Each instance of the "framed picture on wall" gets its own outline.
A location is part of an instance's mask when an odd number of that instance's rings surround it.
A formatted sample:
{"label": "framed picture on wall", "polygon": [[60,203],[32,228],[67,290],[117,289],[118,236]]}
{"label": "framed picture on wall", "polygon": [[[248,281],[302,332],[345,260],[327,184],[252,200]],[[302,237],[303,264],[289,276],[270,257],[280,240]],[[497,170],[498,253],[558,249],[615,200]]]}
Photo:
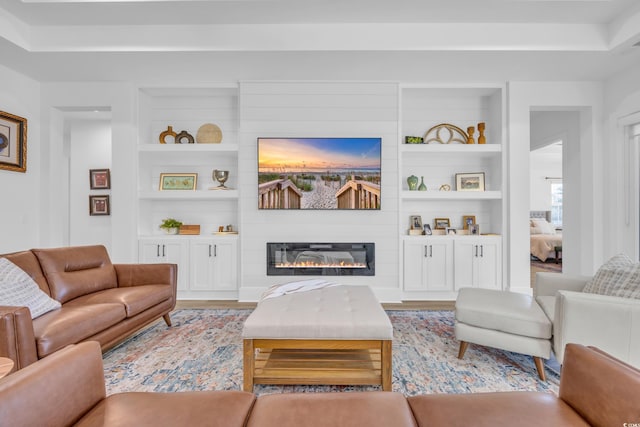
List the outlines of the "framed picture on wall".
{"label": "framed picture on wall", "polygon": [[108,195],[89,195],[89,213],[91,216],[106,215],[110,215],[110,201]]}
{"label": "framed picture on wall", "polygon": [[440,230],[444,230],[449,227],[450,227],[450,222],[449,218],[435,218],[434,221],[434,228]]}
{"label": "framed picture on wall", "polygon": [[90,169],[90,189],[110,189],[110,169]]}
{"label": "framed picture on wall", "polygon": [[0,169],[19,172],[26,172],[27,128],[27,119],[2,111],[0,111]]}

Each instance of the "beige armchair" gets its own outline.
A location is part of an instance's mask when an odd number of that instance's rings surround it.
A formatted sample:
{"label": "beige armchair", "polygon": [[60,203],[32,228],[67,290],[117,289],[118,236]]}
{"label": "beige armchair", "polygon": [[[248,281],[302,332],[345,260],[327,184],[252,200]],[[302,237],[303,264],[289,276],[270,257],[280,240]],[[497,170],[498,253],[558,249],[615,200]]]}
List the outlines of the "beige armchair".
{"label": "beige armchair", "polygon": [[552,344],[557,361],[562,364],[564,357],[564,350],[567,343],[576,343],[597,347],[617,358],[636,367],[640,367],[640,300],[581,292],[590,277],[555,273],[537,272],[534,288],[534,297],[553,324],[552,335]]}

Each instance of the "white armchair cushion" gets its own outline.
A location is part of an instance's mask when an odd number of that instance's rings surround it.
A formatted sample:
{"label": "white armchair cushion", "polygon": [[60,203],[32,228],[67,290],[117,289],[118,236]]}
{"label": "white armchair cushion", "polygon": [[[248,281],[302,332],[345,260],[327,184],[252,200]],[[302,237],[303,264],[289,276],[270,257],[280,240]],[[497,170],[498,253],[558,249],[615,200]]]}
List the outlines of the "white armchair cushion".
{"label": "white armchair cushion", "polygon": [[620,254],[613,257],[601,266],[591,281],[589,281],[582,292],[591,293],[628,298],[640,299],[640,263],[632,261],[629,257],[624,254]]}

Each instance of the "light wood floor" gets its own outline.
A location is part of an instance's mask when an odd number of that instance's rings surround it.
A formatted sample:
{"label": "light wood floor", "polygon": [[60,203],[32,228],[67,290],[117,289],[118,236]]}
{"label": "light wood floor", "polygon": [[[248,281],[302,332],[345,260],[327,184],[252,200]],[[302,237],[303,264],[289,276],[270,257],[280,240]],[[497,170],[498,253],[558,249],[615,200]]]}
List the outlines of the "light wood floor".
{"label": "light wood floor", "polygon": [[[179,300],[176,305],[176,309],[187,309],[191,308],[210,309],[250,309],[255,308],[256,304],[254,303],[232,301],[214,300]],[[455,301],[405,301],[401,303],[386,303],[382,304],[385,310],[454,310]]]}

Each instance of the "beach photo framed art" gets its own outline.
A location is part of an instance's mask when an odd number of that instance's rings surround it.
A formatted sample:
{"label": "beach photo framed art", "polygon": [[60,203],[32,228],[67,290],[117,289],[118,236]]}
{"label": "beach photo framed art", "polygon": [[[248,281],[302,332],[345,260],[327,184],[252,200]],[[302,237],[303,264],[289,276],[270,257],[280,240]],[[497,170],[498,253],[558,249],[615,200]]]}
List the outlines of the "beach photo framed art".
{"label": "beach photo framed art", "polygon": [[484,172],[477,172],[473,173],[458,173],[455,175],[456,179],[456,191],[485,191],[485,176]]}

